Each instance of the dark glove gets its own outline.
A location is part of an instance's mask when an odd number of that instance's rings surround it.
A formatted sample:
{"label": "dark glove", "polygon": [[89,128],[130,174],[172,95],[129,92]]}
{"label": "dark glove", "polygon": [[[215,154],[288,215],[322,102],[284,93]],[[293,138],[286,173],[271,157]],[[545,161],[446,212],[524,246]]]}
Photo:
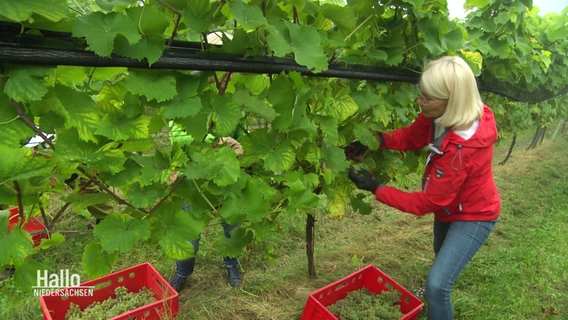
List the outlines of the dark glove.
{"label": "dark glove", "polygon": [[344,147],[344,152],[347,159],[353,160],[357,162],[362,162],[362,156],[368,149],[368,147],[364,145],[360,142],[359,141],[355,141]]}
{"label": "dark glove", "polygon": [[355,184],[359,189],[365,190],[374,193],[380,184],[372,174],[372,173],[364,169],[356,169],[351,167],[349,171],[349,177]]}

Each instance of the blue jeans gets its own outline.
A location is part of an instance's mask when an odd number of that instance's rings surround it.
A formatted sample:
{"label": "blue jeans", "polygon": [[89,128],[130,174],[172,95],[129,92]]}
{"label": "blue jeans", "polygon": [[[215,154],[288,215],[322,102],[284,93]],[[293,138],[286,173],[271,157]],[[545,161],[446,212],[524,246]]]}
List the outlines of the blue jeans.
{"label": "blue jeans", "polygon": [[[195,265],[195,257],[198,251],[200,238],[188,241],[194,246],[194,256],[183,260],[176,260],[176,275],[183,277],[188,277],[193,273]],[[230,225],[223,221],[222,224],[225,238],[231,238],[230,232],[239,225],[238,224]],[[224,257],[224,263],[225,267],[230,268],[238,265],[238,261],[236,257]]]}
{"label": "blue jeans", "polygon": [[447,223],[441,222],[435,219],[433,231],[434,235],[434,245],[435,259],[432,265],[426,280],[425,297],[428,303],[428,319],[435,320],[449,320],[454,318],[453,307],[451,301],[451,289],[457,278],[463,269],[473,257],[486,240],[493,229],[497,220],[487,222],[483,221],[458,221],[451,223]]}

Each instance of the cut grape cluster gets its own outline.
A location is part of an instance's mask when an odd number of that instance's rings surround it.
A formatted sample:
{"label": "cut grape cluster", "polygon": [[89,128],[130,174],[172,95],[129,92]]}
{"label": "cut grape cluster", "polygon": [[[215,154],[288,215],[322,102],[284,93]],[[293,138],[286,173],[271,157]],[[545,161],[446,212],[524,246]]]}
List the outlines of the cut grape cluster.
{"label": "cut grape cluster", "polygon": [[65,320],[104,320],[109,319],[151,303],[156,300],[152,291],[146,288],[142,288],[139,292],[129,292],[126,287],[121,286],[114,289],[116,296],[115,298],[109,298],[103,301],[97,301],[88,306],[83,311],[76,303],[71,303],[70,307],[65,316]]}
{"label": "cut grape cluster", "polygon": [[397,303],[400,299],[399,293],[395,291],[384,291],[378,295],[366,289],[362,289],[349,292],[345,298],[338,301],[334,304],[327,307],[329,311],[333,313],[338,319],[345,320],[382,319],[380,320],[396,320],[400,319],[401,315],[400,309]]}

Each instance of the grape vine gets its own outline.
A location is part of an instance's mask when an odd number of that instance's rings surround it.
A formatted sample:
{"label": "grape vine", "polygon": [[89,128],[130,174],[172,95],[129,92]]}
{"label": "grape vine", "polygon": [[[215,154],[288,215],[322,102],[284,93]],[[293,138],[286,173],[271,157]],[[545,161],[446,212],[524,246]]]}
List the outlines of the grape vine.
{"label": "grape vine", "polygon": [[[522,1],[511,8],[500,1],[466,1],[468,7],[476,7],[464,21],[449,19],[445,1],[365,0],[348,1],[258,0],[150,0],[138,1],[60,0],[38,1],[3,0],[0,4],[0,22],[18,26],[1,32],[0,49],[25,45],[46,49],[62,47],[91,52],[102,58],[118,57],[144,63],[147,68],[61,65],[14,64],[0,59],[0,150],[4,156],[0,168],[0,204],[19,207],[22,216],[44,215],[52,236],[34,250],[26,232],[7,232],[7,222],[0,218],[0,267],[16,266],[19,289],[29,290],[41,261],[34,260],[33,253],[65,242],[64,234],[55,232],[58,214],[50,216],[46,210],[53,195],[77,212],[96,202],[114,200],[118,209],[95,227],[93,240],[83,250],[83,270],[90,278],[107,274],[119,255],[133,249],[139,242],[156,243],[168,259],[181,259],[194,252],[186,240],[195,238],[208,224],[222,219],[242,225],[232,236],[233,244],[220,243],[222,254],[237,255],[253,241],[261,243],[274,235],[278,214],[323,214],[340,219],[348,207],[367,213],[370,207],[351,193],[354,188],[345,175],[349,165],[341,147],[355,139],[376,148],[375,132],[408,124],[418,113],[413,83],[309,77],[296,72],[258,74],[212,71],[152,69],[174,43],[198,43],[199,54],[237,55],[243,59],[288,58],[317,75],[332,65],[352,64],[402,70],[418,75],[425,62],[444,54],[461,54],[486,83],[504,83],[503,92],[521,91],[549,98],[565,91],[568,60],[566,52],[567,14],[540,16]],[[513,113],[516,119],[532,119],[533,113],[548,124],[556,116],[566,117],[567,113],[558,97],[548,104],[534,107],[498,102],[494,105],[501,124]],[[422,165],[417,155],[385,153],[371,160],[370,165],[381,164],[381,179],[403,182],[407,174]],[[73,173],[101,188],[103,196],[84,195],[64,183]],[[235,136],[246,151],[240,158],[232,151],[204,138],[208,136]],[[30,137],[45,133],[57,135],[53,143],[43,136],[50,148],[36,149],[22,147]],[[171,143],[169,128],[173,122],[193,139],[189,144]],[[24,36],[35,36],[34,44],[17,42]],[[53,41],[46,36],[63,34],[71,36]],[[169,179],[175,171],[185,173],[172,183]],[[186,203],[192,204],[189,214],[182,209]],[[222,45],[213,45],[214,36],[222,40]]]}

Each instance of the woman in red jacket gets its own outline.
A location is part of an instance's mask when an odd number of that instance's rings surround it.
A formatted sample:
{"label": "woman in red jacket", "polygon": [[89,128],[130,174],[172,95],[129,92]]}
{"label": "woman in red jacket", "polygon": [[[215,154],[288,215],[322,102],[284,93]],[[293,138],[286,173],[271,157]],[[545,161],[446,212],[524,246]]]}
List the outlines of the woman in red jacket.
{"label": "woman in red jacket", "polygon": [[[435,320],[453,319],[453,309],[451,301],[451,289],[459,274],[485,241],[494,227],[501,209],[500,198],[493,177],[492,168],[493,148],[497,138],[497,131],[493,113],[481,100],[473,72],[464,60],[455,56],[446,56],[429,63],[422,74],[420,81],[420,95],[417,101],[423,111],[410,126],[387,133],[380,133],[376,136],[380,143],[380,149],[415,150],[427,147],[429,151],[422,190],[418,192],[408,192],[380,184],[371,173],[365,170],[351,170],[349,176],[358,188],[375,193],[377,200],[402,211],[422,216],[428,213],[434,213],[433,241],[435,258],[427,277],[425,295],[428,305],[428,319]],[[347,156],[360,157],[367,148],[357,141],[346,148]]]}

